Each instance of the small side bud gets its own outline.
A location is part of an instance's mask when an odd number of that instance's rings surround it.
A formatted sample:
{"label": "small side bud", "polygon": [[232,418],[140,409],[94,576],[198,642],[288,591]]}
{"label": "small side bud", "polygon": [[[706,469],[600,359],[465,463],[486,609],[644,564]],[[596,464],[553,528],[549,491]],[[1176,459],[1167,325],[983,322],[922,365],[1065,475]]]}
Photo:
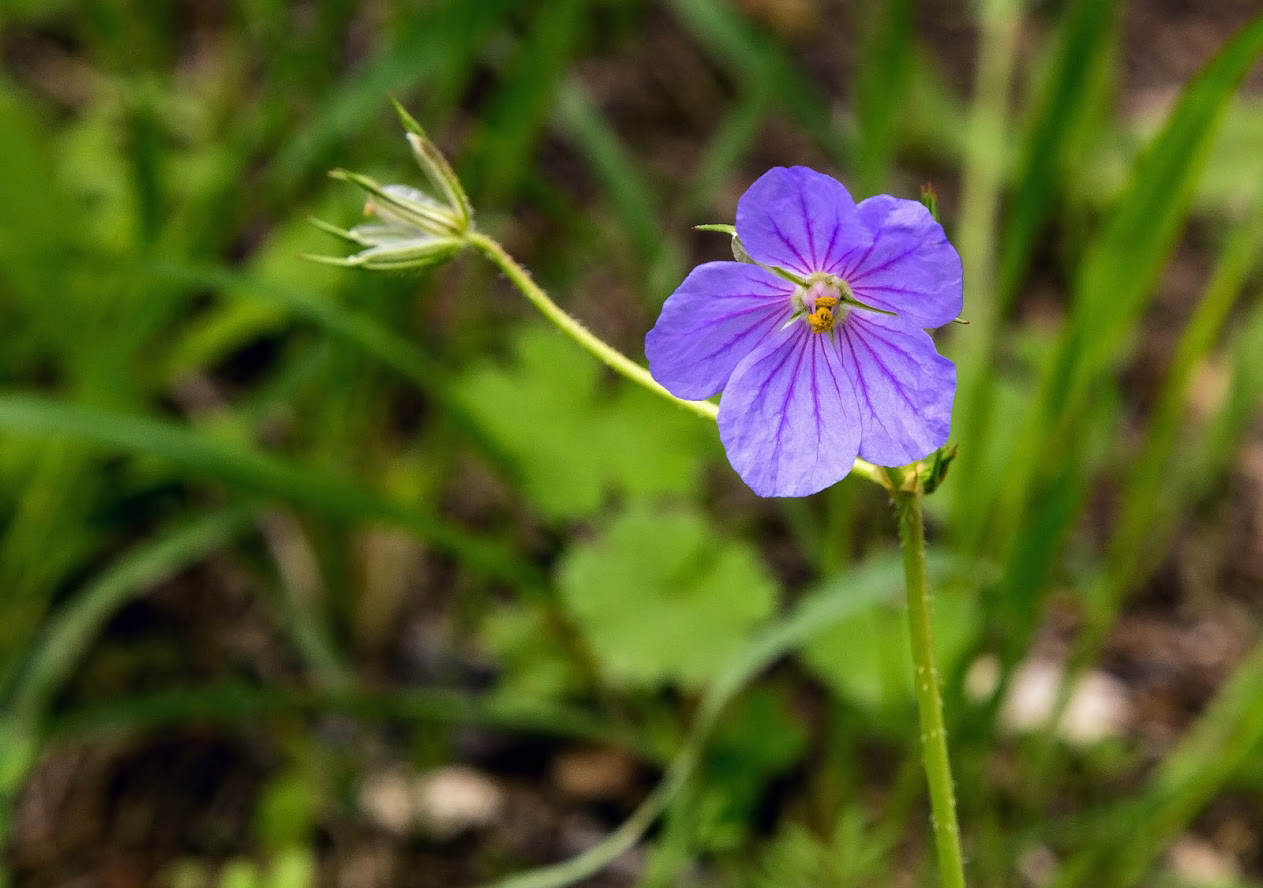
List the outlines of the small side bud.
{"label": "small side bud", "polygon": [[936,191],[932,183],[926,182],[921,187],[921,201],[929,211],[932,217],[936,222],[940,221],[938,212],[937,195]]}
{"label": "small side bud", "polygon": [[318,220],[311,221],[323,230],[365,249],[348,257],[304,257],[328,264],[390,270],[424,267],[448,260],[466,245],[472,228],[472,207],[452,168],[416,121],[392,97],[392,102],[406,131],[406,138],[418,163],[436,194],[431,194],[408,185],[396,184],[382,185],[367,176],[344,170],[332,170],[330,177],[354,184],[368,194],[363,213],[374,220],[346,231]]}
{"label": "small side bud", "polygon": [[953,445],[949,448],[945,447],[936,450],[928,471],[923,480],[923,490],[926,495],[933,493],[941,484],[945,478],[950,465],[956,457],[959,445]]}

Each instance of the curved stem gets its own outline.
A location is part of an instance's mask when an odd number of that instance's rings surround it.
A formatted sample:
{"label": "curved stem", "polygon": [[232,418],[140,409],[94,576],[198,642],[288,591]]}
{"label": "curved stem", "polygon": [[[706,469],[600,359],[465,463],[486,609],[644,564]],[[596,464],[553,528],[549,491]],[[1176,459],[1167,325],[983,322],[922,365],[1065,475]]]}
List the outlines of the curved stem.
{"label": "curved stem", "polygon": [[657,394],[675,402],[704,418],[715,420],[719,407],[709,402],[678,399],[653,379],[648,370],[635,363],[595,335],[555,303],[534,281],[527,270],[518,264],[496,241],[474,230],[468,236],[468,240],[505,274],[518,290],[550,321],[579,344],[616,372]]}
{"label": "curved stem", "polygon": [[930,613],[930,596],[927,578],[921,496],[920,491],[901,491],[893,495],[898,515],[906,585],[916,699],[918,706],[924,767],[928,783],[942,888],[964,888],[965,882],[953,782],[951,774],[938,671],[935,662]]}
{"label": "curved stem", "polygon": [[[517,263],[498,242],[476,230],[471,230],[467,235],[467,241],[495,265],[510,281],[543,315],[563,332],[617,373],[658,395],[689,410],[700,417],[716,421],[719,406],[707,401],[694,401],[677,398],[655,380],[647,369],[634,362],[599,338],[556,304],[534,281],[527,270]],[[883,487],[888,485],[876,466],[857,458],[851,472]]]}

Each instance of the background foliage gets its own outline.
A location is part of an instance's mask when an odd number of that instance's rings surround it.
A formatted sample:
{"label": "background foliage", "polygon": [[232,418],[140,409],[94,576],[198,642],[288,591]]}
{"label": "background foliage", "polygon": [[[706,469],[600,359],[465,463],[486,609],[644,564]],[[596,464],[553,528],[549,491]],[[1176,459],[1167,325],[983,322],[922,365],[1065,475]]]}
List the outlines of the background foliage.
{"label": "background foliage", "polygon": [[[1263,575],[1263,304],[1259,298],[1263,184],[1263,21],[1252,1],[1105,0],[843,3],[826,0],[559,0],[458,2],[7,0],[0,11],[0,830],[10,882],[46,886],[84,879],[170,885],[477,884],[595,849],[579,863],[514,884],[552,885],[616,861],[590,884],[782,886],[921,884],[932,872],[890,512],[879,491],[853,478],[808,501],[757,501],[727,468],[713,426],[608,376],[473,256],[416,277],[336,271],[295,258],[339,249],[307,216],[350,225],[362,210],[352,190],[323,176],[337,165],[393,182],[418,179],[386,97],[395,94],[450,153],[487,229],[578,317],[636,359],[659,306],[694,262],[726,256],[725,238],[691,233],[691,224],[731,221],[737,196],[768,165],[804,163],[840,176],[858,196],[935,184],[944,221],[965,262],[968,325],[938,336],[961,370],[953,433],[961,454],[930,506],[938,638],[973,885],[1255,884],[1263,878],[1263,648],[1257,648]],[[471,765],[492,813],[449,832],[435,826],[424,787],[456,763]],[[1043,709],[1022,721],[1033,675],[1047,676]],[[1079,698],[1113,708],[1071,729]]]}

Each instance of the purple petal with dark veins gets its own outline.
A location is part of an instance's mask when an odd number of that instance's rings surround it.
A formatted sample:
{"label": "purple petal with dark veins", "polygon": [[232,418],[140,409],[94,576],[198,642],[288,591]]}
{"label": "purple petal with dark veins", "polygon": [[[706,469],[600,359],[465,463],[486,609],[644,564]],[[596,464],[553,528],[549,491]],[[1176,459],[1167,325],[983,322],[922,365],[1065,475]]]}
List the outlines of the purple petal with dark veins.
{"label": "purple petal with dark veins", "polygon": [[843,261],[839,275],[849,283],[856,299],[871,306],[894,312],[917,327],[934,328],[950,322],[960,314],[962,307],[962,270],[960,257],[928,210],[919,202],[878,194],[858,203],[858,214],[872,234],[871,246],[851,252]]}
{"label": "purple petal with dark veins", "polygon": [[645,350],[652,376],[676,397],[691,399],[708,398],[724,388],[735,367],[758,343],[778,330],[791,317],[793,285],[763,269],[745,262],[710,262],[695,268],[667,300],[654,327],[646,335]]}
{"label": "purple petal with dark veins", "polygon": [[939,355],[931,338],[925,331],[901,319],[854,309],[834,330],[841,348],[846,374],[854,383],[862,432],[858,456],[882,466],[902,466],[927,456],[947,442],[956,383],[956,365]]}
{"label": "purple petal with dark veins", "polygon": [[861,430],[852,380],[847,375],[837,341],[826,334],[812,334],[805,324],[796,323],[761,342],[735,369],[724,391],[718,415],[719,432],[731,464],[750,488],[760,496],[806,496],[833,485],[851,470],[858,450]]}
{"label": "purple petal with dark veins", "polygon": [[805,276],[815,272],[835,272],[847,256],[872,244],[872,235],[859,216],[854,200],[843,185],[831,177],[804,167],[775,167],[756,180],[739,200],[736,218],[737,234],[749,256],[762,264],[783,268]]}

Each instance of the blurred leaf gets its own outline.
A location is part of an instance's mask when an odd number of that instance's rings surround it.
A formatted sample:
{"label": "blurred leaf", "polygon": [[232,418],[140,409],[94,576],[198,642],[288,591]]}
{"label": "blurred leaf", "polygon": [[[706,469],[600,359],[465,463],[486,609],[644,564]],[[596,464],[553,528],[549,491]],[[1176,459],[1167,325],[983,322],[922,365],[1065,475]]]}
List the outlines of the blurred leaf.
{"label": "blurred leaf", "polygon": [[232,859],[225,863],[219,873],[218,888],[266,888],[258,868],[253,861],[245,859]]}
{"label": "blurred leaf", "polygon": [[[706,690],[688,735],[657,788],[620,827],[593,848],[562,863],[535,869],[494,883],[494,888],[560,888],[592,875],[637,843],[679,794],[692,777],[715,726],[730,703],[757,675],[838,621],[869,608],[878,601],[892,597],[902,584],[902,561],[897,557],[878,557],[854,571],[841,574],[809,593],[790,615],[759,631],[716,677]],[[941,560],[930,558],[931,582],[941,583],[944,565]]]}
{"label": "blurred leaf", "polygon": [[27,300],[48,299],[52,282],[57,280],[59,249],[81,233],[79,229],[65,227],[71,215],[48,149],[49,135],[36,113],[5,80],[0,79],[0,145],[4,146],[4,162],[0,164],[0,193],[5,197],[0,203],[0,283],[7,283]]}
{"label": "blurred leaf", "polygon": [[865,19],[860,47],[861,55],[854,78],[854,105],[861,129],[857,143],[857,157],[854,163],[857,184],[856,193],[865,196],[885,190],[886,182],[893,160],[899,115],[896,110],[903,107],[912,72],[912,50],[916,39],[913,27],[913,3],[909,0],[893,0],[884,4],[873,4],[856,9]]}
{"label": "blurred leaf", "polygon": [[528,166],[557,90],[582,33],[589,0],[540,0],[523,8],[533,13],[530,32],[518,43],[516,52],[501,74],[497,90],[479,116],[480,128],[469,166],[463,177],[469,191],[480,195],[493,204],[509,194],[509,189],[527,177]]}
{"label": "blurred leaf", "polygon": [[266,880],[268,888],[305,888],[317,884],[318,862],[314,850],[306,847],[290,847],[273,855],[267,867]]}
{"label": "blurred leaf", "polygon": [[483,628],[484,641],[500,662],[503,671],[495,692],[496,699],[513,700],[555,700],[582,686],[580,677],[573,661],[554,639],[554,634],[544,629],[540,612],[519,606],[501,607],[485,621]]}
{"label": "blurred leaf", "polygon": [[1156,768],[1142,792],[1127,803],[1110,805],[1101,818],[1091,822],[1091,827],[1112,838],[1076,855],[1071,865],[1065,867],[1053,884],[1057,888],[1103,885],[1129,888],[1142,880],[1148,868],[1170,841],[1182,833],[1239,768],[1257,760],[1257,751],[1263,743],[1263,643],[1257,645],[1205,711]]}
{"label": "blurred leaf", "polygon": [[777,107],[797,122],[835,159],[852,156],[852,134],[842,130],[830,109],[828,96],[802,71],[792,53],[741,15],[732,4],[707,0],[670,0],[668,5],[681,25],[707,52],[716,64],[725,69],[754,97],[764,90],[776,97]]}
{"label": "blurred leaf", "polygon": [[22,395],[0,395],[0,428],[12,434],[64,437],[104,444],[135,453],[162,457],[194,475],[213,478],[264,495],[280,498],[330,515],[353,520],[393,523],[466,560],[468,564],[507,580],[524,583],[527,588],[538,589],[541,580],[513,554],[497,545],[431,516],[377,496],[353,482],[293,464],[245,446],[218,440],[181,427],[148,418]]}
{"label": "blurred leaf", "polygon": [[754,626],[774,612],[777,591],[752,551],[740,544],[722,539],[695,514],[664,513],[636,505],[618,517],[598,541],[579,545],[568,552],[559,570],[558,579],[564,602],[588,637],[601,667],[616,681],[635,686],[670,681],[696,686],[710,679],[743,645]]}
{"label": "blurred leaf", "polygon": [[[856,704],[874,709],[908,708],[913,701],[912,670],[906,608],[878,606],[838,623],[809,642],[800,653],[800,658],[811,671],[842,697]],[[933,629],[938,668],[947,675],[975,640],[981,623],[981,614],[973,599],[959,594],[936,592],[932,599]]]}
{"label": "blurred leaf", "polygon": [[1187,87],[1160,134],[1136,162],[1128,188],[1086,256],[1076,283],[1070,340],[1045,409],[1057,414],[1069,400],[1082,397],[1102,365],[1117,357],[1120,344],[1147,303],[1155,280],[1187,217],[1204,164],[1237,85],[1263,52],[1263,16],[1257,17],[1233,38]]}
{"label": "blurred leaf", "polygon": [[757,868],[738,884],[752,888],[864,888],[895,883],[893,859],[897,842],[890,836],[875,835],[866,822],[865,814],[857,803],[843,810],[831,832],[819,836],[797,824],[789,824],[761,850]]}
{"label": "blurred leaf", "polygon": [[601,110],[593,101],[581,80],[572,77],[560,87],[555,105],[555,116],[560,127],[586,157],[604,188],[624,230],[632,240],[642,257],[652,258],[664,244],[659,214],[653,203],[654,190]]}
{"label": "blurred leaf", "polygon": [[713,436],[713,431],[682,410],[623,384],[612,394],[605,389],[600,366],[563,335],[547,327],[533,326],[523,329],[514,340],[515,365],[511,370],[487,365],[470,373],[456,391],[460,402],[516,464],[526,496],[545,516],[556,519],[588,515],[598,509],[607,493],[617,490],[641,494],[690,493],[697,485],[703,442]]}
{"label": "blurred leaf", "polygon": [[[993,496],[1000,502],[987,523],[994,545],[1006,555],[1004,588],[1000,597],[1004,605],[1030,613],[1046,585],[1088,488],[1086,448],[1101,420],[1101,375],[1119,361],[1153,292],[1153,284],[1187,218],[1201,169],[1235,88],[1263,51],[1263,16],[1259,16],[1234,36],[1185,90],[1166,124],[1134,166],[1130,184],[1088,250],[1078,274],[1069,324],[1024,424],[1021,441],[1007,471],[996,480]],[[1009,640],[1019,646],[1025,643],[1020,632]]]}
{"label": "blurred leaf", "polygon": [[680,813],[691,821],[691,829],[696,835],[696,847],[710,851],[733,850],[747,841],[757,807],[771,778],[785,771],[801,758],[808,739],[803,724],[790,710],[786,695],[767,688],[754,688],[737,702],[732,710],[719,725],[698,775],[700,799]]}
{"label": "blurred leaf", "polygon": [[365,689],[296,690],[282,687],[258,688],[226,683],[119,699],[56,714],[49,725],[48,738],[57,741],[84,740],[107,733],[147,730],[190,722],[226,724],[253,722],[278,716],[317,715],[335,712],[366,721],[403,721],[463,725],[486,725],[501,729],[605,743],[632,750],[652,761],[656,754],[637,738],[580,709],[536,700],[488,698],[458,691],[435,689],[411,689],[384,691]]}
{"label": "blurred leaf", "polygon": [[439,3],[427,8],[420,7],[403,19],[404,23],[389,45],[379,50],[324,98],[311,120],[290,138],[274,159],[275,176],[282,182],[292,182],[311,168],[327,161],[321,160],[340,141],[364,131],[372,120],[385,116],[384,96],[393,93],[403,95],[423,84],[431,113],[440,113],[464,91],[476,63],[513,4],[511,0],[482,0],[476,3]]}
{"label": "blurred leaf", "polygon": [[1039,87],[1041,93],[1035,103],[1033,116],[1023,139],[1012,206],[1004,231],[997,285],[998,312],[1002,315],[1014,298],[1039,233],[1056,198],[1075,135],[1079,132],[1110,80],[1112,70],[1108,63],[1116,34],[1119,6],[1111,0],[1075,0],[1062,18],[1050,69]]}
{"label": "blurred leaf", "polygon": [[320,794],[315,782],[315,776],[308,767],[295,766],[276,774],[264,787],[254,813],[253,831],[264,849],[274,854],[282,852],[286,849],[305,846],[310,841],[310,834],[319,812]]}
{"label": "blurred leaf", "polygon": [[1090,606],[1096,611],[1097,632],[1104,633],[1127,591],[1137,588],[1156,568],[1165,548],[1154,544],[1167,537],[1173,520],[1181,513],[1185,491],[1175,480],[1171,461],[1178,442],[1194,372],[1214,344],[1237,301],[1244,292],[1244,284],[1263,256],[1263,205],[1257,205],[1252,218],[1231,234],[1220,256],[1216,269],[1181,337],[1159,394],[1142,447],[1123,473],[1121,512],[1108,544],[1105,573],[1100,584],[1089,593]]}
{"label": "blurred leaf", "polygon": [[102,571],[57,614],[32,646],[31,658],[9,698],[12,714],[30,723],[41,717],[54,695],[90,644],[93,636],[126,601],[225,544],[252,516],[252,510],[236,509],[213,514],[179,527],[173,533],[160,535],[149,543],[130,552],[110,568]]}

